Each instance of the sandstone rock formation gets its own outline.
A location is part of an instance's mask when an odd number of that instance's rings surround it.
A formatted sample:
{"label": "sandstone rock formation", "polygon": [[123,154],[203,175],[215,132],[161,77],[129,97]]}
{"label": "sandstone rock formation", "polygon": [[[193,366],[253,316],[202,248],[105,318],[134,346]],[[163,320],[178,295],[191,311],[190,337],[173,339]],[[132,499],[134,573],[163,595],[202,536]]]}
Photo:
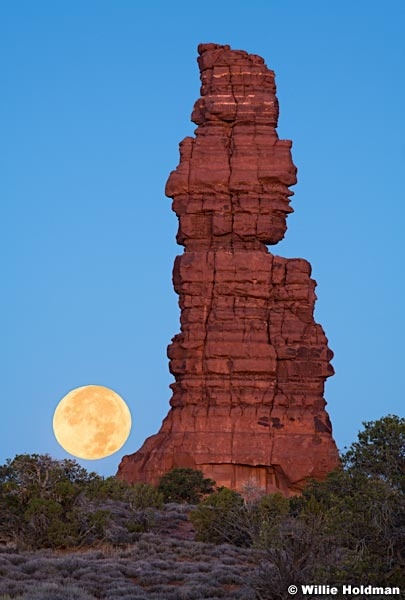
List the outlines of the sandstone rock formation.
{"label": "sandstone rock formation", "polygon": [[291,142],[278,139],[276,131],[278,112],[274,74],[260,57],[214,44],[199,45],[201,80],[201,97],[195,104],[191,119],[198,125],[194,137],[187,137],[180,145],[180,164],[167,181],[166,194],[173,199],[173,209],[180,220],[177,241],[185,247],[185,253],[175,259],[173,279],[181,310],[181,332],[174,337],[168,351],[171,372],[175,378],[170,410],[158,434],[149,438],[137,452],[122,459],[117,476],[128,481],[156,481],[162,474],[175,467],[199,468],[220,485],[238,489],[251,480],[269,492],[278,490],[287,495],[298,492],[309,477],[321,478],[338,464],[338,456],[323,398],[325,379],[334,373],[330,363],[332,356],[322,327],[314,322],[315,285],[309,263],[302,259],[287,259],[272,255],[266,245],[277,244],[284,236],[291,192],[288,187],[296,183],[296,169],[291,158]]}

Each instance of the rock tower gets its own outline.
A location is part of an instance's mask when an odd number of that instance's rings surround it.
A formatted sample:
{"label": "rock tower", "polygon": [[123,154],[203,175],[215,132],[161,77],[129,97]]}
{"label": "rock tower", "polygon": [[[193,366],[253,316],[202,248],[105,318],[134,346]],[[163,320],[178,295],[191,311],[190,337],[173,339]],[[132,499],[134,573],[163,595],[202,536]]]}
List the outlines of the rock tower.
{"label": "rock tower", "polygon": [[130,482],[141,481],[156,482],[161,475],[175,467],[197,468],[221,485],[236,489],[251,481],[268,492],[280,491],[287,496],[299,492],[308,478],[321,478],[338,465],[338,455],[323,397],[325,379],[334,373],[330,361],[333,355],[321,326],[314,321],[315,285],[307,260],[282,258],[269,253],[267,246],[276,244],[284,237],[291,193],[289,186],[296,184],[296,170],[291,157],[291,142],[277,139],[278,106],[274,76],[260,57],[217,44],[203,44],[198,47],[201,76],[201,97],[194,106],[192,121],[198,125],[194,137],[187,137],[180,143],[180,162],[167,181],[166,195],[173,199],[173,209],[179,220],[177,240],[186,250],[174,261],[173,286],[179,296],[181,331],[168,347],[170,370],[176,380],[172,387],[171,408],[158,433],[147,439],[140,450],[122,459],[117,476]]}

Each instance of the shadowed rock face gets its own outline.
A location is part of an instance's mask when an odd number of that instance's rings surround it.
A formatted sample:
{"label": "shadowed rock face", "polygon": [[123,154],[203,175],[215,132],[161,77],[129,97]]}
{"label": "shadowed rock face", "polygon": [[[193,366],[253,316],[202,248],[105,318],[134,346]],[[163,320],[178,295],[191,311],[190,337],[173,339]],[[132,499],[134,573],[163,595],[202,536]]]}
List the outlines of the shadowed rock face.
{"label": "shadowed rock face", "polygon": [[321,478],[338,465],[338,456],[323,398],[325,379],[334,373],[330,361],[333,356],[322,328],[314,322],[315,285],[309,263],[302,259],[286,259],[270,254],[266,245],[276,244],[284,237],[292,185],[296,183],[296,170],[291,157],[291,142],[278,139],[276,131],[278,112],[274,75],[260,57],[214,44],[199,45],[199,63],[201,74],[201,97],[195,104],[191,119],[198,125],[194,138],[188,137],[180,143],[180,164],[167,181],[166,194],[173,199],[173,209],[180,220],[177,241],[185,247],[184,254],[176,258],[173,273],[174,287],[179,296],[181,329],[168,348],[171,372],[175,379],[170,410],[158,434],[147,439],[139,451],[122,459],[117,476],[128,481],[155,481],[173,467],[190,467],[200,469],[219,484],[238,489],[253,481],[268,492],[279,491],[287,495],[299,492],[308,478]]}

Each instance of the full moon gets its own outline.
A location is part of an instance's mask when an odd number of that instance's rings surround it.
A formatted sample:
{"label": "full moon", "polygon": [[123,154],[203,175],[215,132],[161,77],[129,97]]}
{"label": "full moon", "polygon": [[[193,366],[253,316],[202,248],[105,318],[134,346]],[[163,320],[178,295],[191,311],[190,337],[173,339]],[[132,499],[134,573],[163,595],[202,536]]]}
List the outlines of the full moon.
{"label": "full moon", "polygon": [[89,385],[73,389],[61,400],[56,408],[53,419],[53,428],[56,439],[65,450],[77,458],[95,460],[111,455],[121,448],[127,439],[131,428],[131,416],[128,406],[118,394],[107,387],[96,385]]}

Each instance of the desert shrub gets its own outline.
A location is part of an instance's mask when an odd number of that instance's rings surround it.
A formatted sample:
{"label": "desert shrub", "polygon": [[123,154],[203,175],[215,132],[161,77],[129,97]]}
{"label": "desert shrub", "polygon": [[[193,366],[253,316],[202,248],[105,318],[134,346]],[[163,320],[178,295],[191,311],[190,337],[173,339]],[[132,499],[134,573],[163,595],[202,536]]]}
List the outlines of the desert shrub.
{"label": "desert shrub", "polygon": [[314,515],[310,518],[302,519],[288,515],[273,528],[271,537],[267,536],[263,538],[262,549],[264,553],[258,570],[252,580],[252,584],[261,599],[266,600],[286,599],[290,597],[287,590],[292,581],[297,587],[310,581],[316,581],[327,583],[322,576],[321,566],[325,573],[338,559],[338,550],[334,547],[323,526],[323,515]]}
{"label": "desert shrub", "polygon": [[93,473],[89,473],[72,460],[57,461],[46,455],[17,455],[13,460],[9,459],[0,468],[0,512],[2,516],[0,524],[0,538],[3,543],[14,544],[21,548],[37,549],[42,547],[57,548],[64,548],[87,544],[103,539],[110,516],[108,512],[100,508],[100,503],[107,497],[120,498],[127,493],[129,486],[112,478],[104,479]]}
{"label": "desert shrub", "polygon": [[246,528],[247,510],[242,497],[238,493],[226,488],[221,488],[199,504],[195,510],[191,511],[189,517],[196,531],[196,539],[203,542],[211,542],[217,544],[228,542],[240,546],[248,546],[251,542],[251,536],[247,526]]}
{"label": "desert shrub", "polygon": [[197,584],[192,586],[185,586],[177,597],[182,600],[202,600],[208,598],[210,599],[215,598],[220,598],[224,595],[218,595],[219,591],[217,585],[213,584]]}
{"label": "desert shrub", "polygon": [[256,546],[261,547],[272,544],[280,526],[289,514],[290,510],[290,501],[279,493],[262,496],[255,504],[251,506],[247,520],[247,526],[249,530],[252,544]]}
{"label": "desert shrub", "polygon": [[15,581],[8,579],[10,580],[0,582],[0,594],[6,593],[13,597],[21,595],[25,592],[25,583],[21,581]]}
{"label": "desert shrub", "polygon": [[391,487],[405,493],[405,418],[401,418],[395,415],[388,415],[376,421],[363,422],[364,429],[358,433],[358,441],[354,442],[342,458],[346,470],[352,473],[362,474],[368,478],[380,479],[384,481]]}
{"label": "desert shrub", "polygon": [[19,570],[20,572],[31,576],[31,578],[38,573],[45,574],[52,577],[55,573],[55,566],[51,560],[47,558],[42,557],[38,557],[34,556],[28,558],[25,562],[20,565]]}
{"label": "desert shrub", "polygon": [[214,481],[204,477],[201,471],[188,468],[176,468],[167,473],[159,480],[158,491],[162,494],[164,502],[170,503],[182,503],[186,502],[190,504],[196,504],[205,496],[213,492]]}
{"label": "desert shrub", "polygon": [[[246,580],[248,572],[251,568],[249,551],[228,545],[220,546],[162,536],[154,533],[141,534],[139,541],[124,550],[105,544],[96,551],[82,551],[78,553],[61,553],[48,550],[32,553],[20,552],[21,563],[15,566],[8,562],[0,564],[15,570],[6,578],[0,578],[0,593],[12,595],[14,600],[28,600],[30,591],[43,592],[47,600],[52,591],[57,600],[64,586],[72,587],[77,586],[93,598],[108,598],[119,600],[183,600],[183,591],[202,599],[201,589],[207,589],[207,598],[237,599],[246,600],[251,598],[246,586],[239,592],[237,580],[238,576]],[[238,568],[226,566],[224,557],[241,556]],[[28,566],[29,573],[23,571],[24,565],[34,562],[39,567],[33,574]],[[54,588],[39,587],[40,583],[54,583]],[[0,554],[0,558],[8,561],[13,555]],[[14,585],[19,577],[19,587]],[[19,595],[11,594],[14,589]]]}
{"label": "desert shrub", "polygon": [[240,494],[226,488],[222,488],[207,498],[191,512],[189,517],[196,531],[198,541],[220,544],[228,543],[243,547],[254,545],[261,547],[266,539],[271,539],[274,532],[289,512],[289,501],[280,494],[262,495],[257,495],[257,499],[248,503]]}
{"label": "desert shrub", "polygon": [[152,529],[156,521],[155,513],[152,508],[139,511],[134,511],[130,519],[126,524],[127,530],[132,533],[141,533],[149,531]]}
{"label": "desert shrub", "polygon": [[212,576],[217,583],[222,585],[237,584],[243,584],[243,578],[238,574],[233,572],[228,569],[220,568],[217,567],[212,570]]}
{"label": "desert shrub", "polygon": [[323,516],[323,528],[335,547],[340,549],[340,558],[328,571],[327,576],[332,576],[336,582],[343,582],[354,576],[359,583],[400,587],[404,585],[405,526],[405,421],[393,414],[376,421],[363,423],[365,429],[359,432],[358,439],[342,457],[343,469],[330,474],[324,482],[313,482],[305,489],[302,497],[290,501],[294,510],[298,509],[298,517],[302,519],[317,513]]}
{"label": "desert shrub", "polygon": [[405,497],[398,489],[393,489],[387,481],[351,471],[342,471],[331,475],[322,483],[312,483],[305,491],[302,499],[294,501],[293,506],[301,505],[297,519],[304,521],[317,515],[322,518],[323,535],[330,539],[330,545],[336,549],[340,557],[326,569],[324,564],[320,563],[319,572],[325,572],[325,579],[331,577],[338,583],[343,583],[354,576],[359,583],[392,586],[405,584],[403,557],[405,553]]}
{"label": "desert shrub", "polygon": [[74,461],[57,461],[46,455],[19,455],[13,460],[8,459],[5,465],[0,466],[0,512],[3,517],[0,524],[0,538],[3,542],[16,544],[20,548],[32,549],[47,548],[67,548],[91,544],[103,540],[118,544],[133,542],[135,534],[149,530],[155,523],[155,509],[161,508],[163,503],[162,494],[151,485],[142,483],[132,486],[113,477],[104,479],[93,473],[88,473]]}
{"label": "desert shrub", "polygon": [[100,479],[95,473],[89,473],[72,460],[57,461],[46,455],[18,455],[12,460],[8,459],[5,465],[0,466],[0,512],[2,516],[0,524],[0,538],[7,543],[15,543],[22,548],[61,547],[70,547],[102,538],[109,515],[85,501],[84,489]]}
{"label": "desert shrub", "polygon": [[58,567],[59,571],[64,577],[68,577],[74,575],[82,567],[86,564],[84,560],[79,557],[73,555],[69,555],[61,558],[58,562]]}
{"label": "desert shrub", "polygon": [[76,585],[72,585],[68,583],[41,582],[31,586],[27,592],[22,596],[21,600],[94,600],[95,597]]}
{"label": "desert shrub", "polygon": [[100,477],[94,478],[86,484],[85,491],[86,495],[89,499],[94,500],[101,501],[106,499],[117,500],[117,501],[124,500],[128,490],[129,484],[112,476],[105,478]]}
{"label": "desert shrub", "polygon": [[161,508],[163,504],[162,494],[155,487],[148,483],[138,482],[134,484],[129,484],[112,476],[110,477],[93,479],[85,486],[85,493],[90,499],[99,501],[110,500],[127,503],[132,509]]}
{"label": "desert shrub", "polygon": [[130,581],[126,581],[121,579],[117,579],[105,590],[109,598],[113,598],[115,600],[120,600],[133,594],[134,590],[134,583]]}
{"label": "desert shrub", "polygon": [[132,509],[141,510],[151,508],[161,509],[163,505],[163,493],[150,484],[146,483],[135,483],[135,484],[128,486],[125,497]]}
{"label": "desert shrub", "polygon": [[288,500],[289,510],[285,513],[285,507],[269,521],[265,518],[258,541],[266,556],[252,584],[261,599],[266,600],[288,598],[287,587],[292,581],[297,585],[310,581],[341,584],[351,580],[359,584],[398,587],[405,586],[404,569],[405,541],[405,502],[404,491],[405,465],[404,460],[405,420],[390,415],[380,420],[364,424],[366,429],[359,433],[358,439],[342,457],[343,468],[332,473],[322,482],[310,482],[300,496]]}
{"label": "desert shrub", "polygon": [[23,563],[27,560],[25,555],[23,554],[17,553],[13,553],[9,555],[9,562],[13,565],[19,565]]}

